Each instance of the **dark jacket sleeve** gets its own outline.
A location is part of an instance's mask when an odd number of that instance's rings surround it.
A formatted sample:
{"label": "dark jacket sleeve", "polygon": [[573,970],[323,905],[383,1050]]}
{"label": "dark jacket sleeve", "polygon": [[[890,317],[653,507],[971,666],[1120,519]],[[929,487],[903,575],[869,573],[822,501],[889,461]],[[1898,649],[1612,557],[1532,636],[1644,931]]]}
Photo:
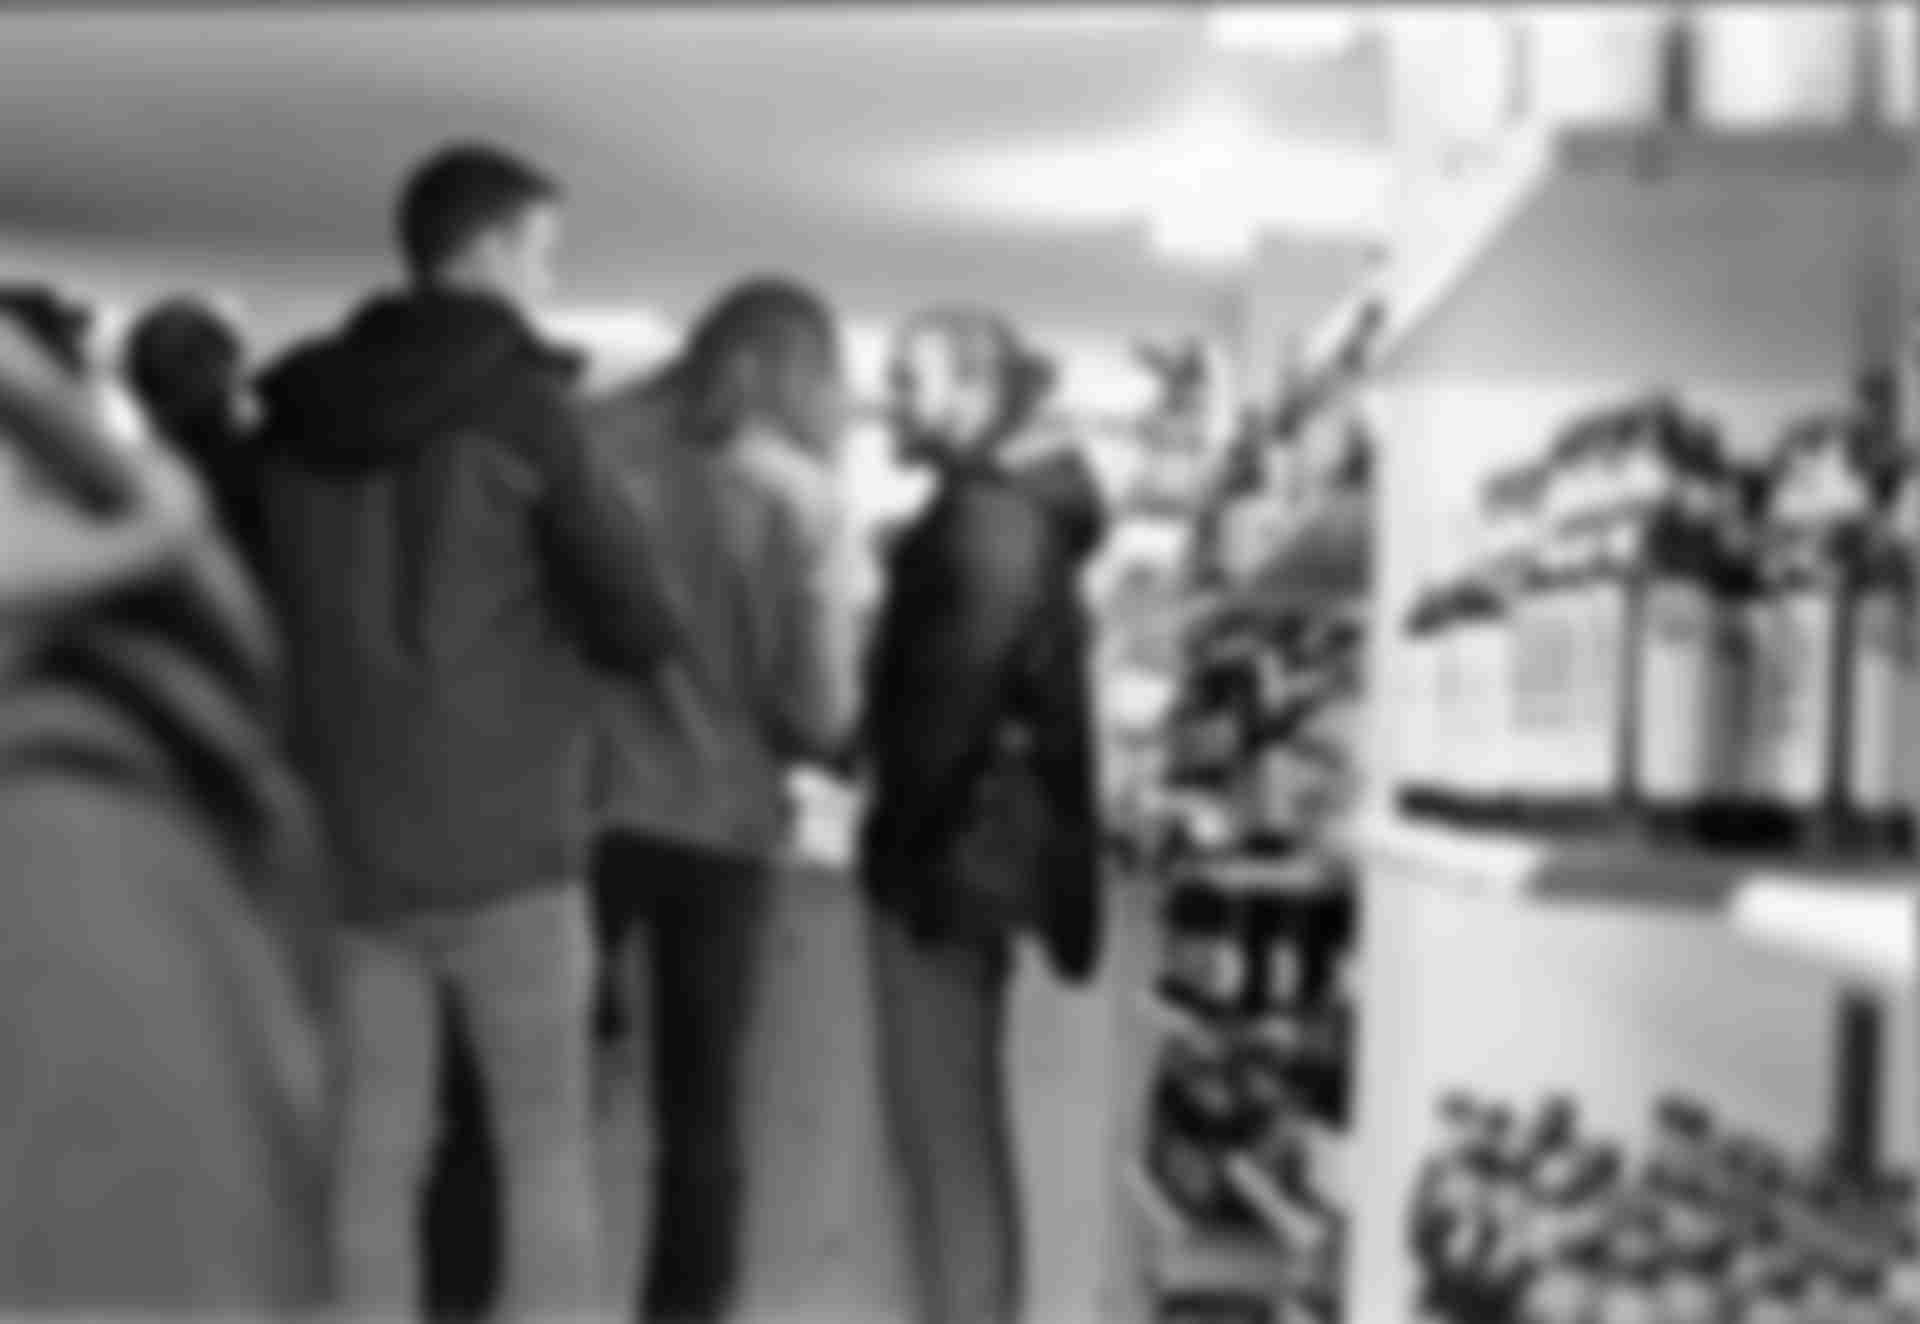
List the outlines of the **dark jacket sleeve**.
{"label": "dark jacket sleeve", "polygon": [[1007,670],[1021,634],[1042,596],[1050,538],[1043,514],[1019,494],[1000,488],[981,488],[960,494],[931,569],[930,582],[896,584],[894,610],[912,610],[915,628],[896,634],[898,650],[885,699],[884,788],[894,819],[894,841],[915,852],[946,808],[965,764],[981,748],[1001,698]]}
{"label": "dark jacket sleeve", "polygon": [[556,556],[568,582],[578,585],[599,646],[628,666],[645,667],[688,646],[687,613],[678,600],[679,588],[649,530],[649,514],[642,494],[623,479],[609,455],[591,443],[585,423],[561,389],[544,386],[529,391],[523,405],[525,423],[544,477],[544,516]]}

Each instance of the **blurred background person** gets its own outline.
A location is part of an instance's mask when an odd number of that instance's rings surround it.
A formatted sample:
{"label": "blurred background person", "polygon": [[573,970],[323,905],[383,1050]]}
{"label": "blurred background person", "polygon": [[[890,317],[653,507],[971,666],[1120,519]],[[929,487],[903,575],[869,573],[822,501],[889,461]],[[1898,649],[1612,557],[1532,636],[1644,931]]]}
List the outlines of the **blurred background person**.
{"label": "blurred background person", "polygon": [[209,303],[183,295],[166,300],[145,311],[130,328],[125,348],[126,372],[135,397],[161,441],[173,447],[196,470],[211,497],[215,514],[234,544],[250,560],[256,556],[259,542],[257,484],[249,442],[260,420],[258,403],[250,388],[248,356],[239,330]]}
{"label": "blurred background person", "polygon": [[1023,1303],[1022,1227],[1003,1053],[1013,943],[1023,933],[1036,934],[1065,978],[1091,977],[1100,933],[1098,833],[1087,626],[1078,573],[1101,539],[1106,517],[1090,469],[1070,441],[1037,421],[1053,373],[1002,317],[985,310],[946,307],[915,318],[899,335],[891,367],[897,440],[904,458],[933,467],[939,479],[934,497],[895,545],[868,678],[865,730],[872,801],[862,840],[884,1097],[907,1196],[926,1324],[1014,1324]]}
{"label": "blurred background person", "polygon": [[0,862],[0,1054],[9,1065],[0,1089],[0,1174],[10,1215],[0,1243],[0,1315],[303,1319],[331,1304],[325,1233],[324,988],[289,919],[288,892],[316,891],[321,860],[303,799],[280,759],[271,716],[275,654],[256,604],[211,534],[200,489],[185,466],[163,451],[128,451],[106,433],[82,373],[81,316],[44,292],[18,297],[0,297],[0,448],[15,475],[0,490]]}
{"label": "blurred background person", "polygon": [[738,1086],[773,868],[791,827],[786,774],[797,760],[830,760],[845,751],[854,715],[851,529],[829,466],[847,421],[842,353],[834,317],[822,297],[787,280],[759,278],[728,291],[698,322],[682,354],[664,371],[607,400],[595,413],[595,433],[637,493],[649,494],[664,555],[681,582],[698,646],[650,672],[616,671],[606,684],[605,737],[596,797],[604,825],[594,873],[601,939],[610,964],[635,924],[644,929],[653,1010],[654,1236],[642,1270],[637,1320],[667,1324],[722,1319],[736,1286],[743,1157]]}
{"label": "blurred background person", "polygon": [[319,795],[341,863],[341,1084],[335,1240],[347,1310],[413,1318],[420,1290],[415,1230],[432,1153],[440,992],[452,995],[469,1030],[496,1142],[505,1216],[500,1313],[507,1318],[545,1319],[593,1309],[602,1288],[590,1126],[588,1017],[594,956],[586,884],[588,746],[594,703],[588,644],[640,671],[679,649],[684,618],[629,491],[608,472],[579,426],[572,389],[579,360],[545,344],[530,320],[551,291],[560,220],[559,187],[536,167],[488,144],[459,144],[434,153],[405,182],[396,219],[411,286],[369,299],[336,335],[294,350],[262,383],[268,412],[261,459],[264,562],[293,644],[296,746]]}

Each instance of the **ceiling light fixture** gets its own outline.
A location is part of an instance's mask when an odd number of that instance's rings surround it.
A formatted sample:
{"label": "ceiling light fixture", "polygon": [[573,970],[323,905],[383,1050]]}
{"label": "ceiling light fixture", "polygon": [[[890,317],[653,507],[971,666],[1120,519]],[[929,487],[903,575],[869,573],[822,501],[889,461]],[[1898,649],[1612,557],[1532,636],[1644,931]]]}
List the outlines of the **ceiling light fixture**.
{"label": "ceiling light fixture", "polygon": [[1350,6],[1302,6],[1271,4],[1225,4],[1208,7],[1205,17],[1208,40],[1221,49],[1267,55],[1290,61],[1306,62],[1330,60],[1346,55],[1360,42],[1364,23],[1357,8]]}
{"label": "ceiling light fixture", "polygon": [[1258,239],[1259,220],[1256,196],[1259,138],[1244,106],[1217,93],[1195,103],[1164,139],[1152,147],[1151,195],[1148,200],[1150,231],[1154,245],[1167,257],[1211,263],[1231,263],[1249,257]]}

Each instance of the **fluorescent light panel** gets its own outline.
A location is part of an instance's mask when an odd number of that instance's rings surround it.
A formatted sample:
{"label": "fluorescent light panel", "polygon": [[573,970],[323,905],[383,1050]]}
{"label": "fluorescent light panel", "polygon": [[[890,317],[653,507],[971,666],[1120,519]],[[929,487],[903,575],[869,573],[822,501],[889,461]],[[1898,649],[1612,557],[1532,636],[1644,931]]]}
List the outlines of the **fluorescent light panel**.
{"label": "fluorescent light panel", "polygon": [[1206,25],[1209,41],[1222,49],[1268,55],[1303,62],[1338,58],[1353,49],[1362,35],[1362,17],[1356,8],[1343,6],[1217,5],[1207,10]]}

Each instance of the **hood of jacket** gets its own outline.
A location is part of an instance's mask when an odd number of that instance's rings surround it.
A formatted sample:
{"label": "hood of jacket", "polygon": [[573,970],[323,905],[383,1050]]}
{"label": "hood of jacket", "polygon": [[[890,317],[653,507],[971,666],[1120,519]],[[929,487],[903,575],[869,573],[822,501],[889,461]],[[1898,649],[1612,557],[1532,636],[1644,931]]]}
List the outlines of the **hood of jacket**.
{"label": "hood of jacket", "polygon": [[261,392],[267,411],[266,434],[274,448],[310,467],[333,471],[363,471],[401,462],[451,426],[459,425],[497,391],[509,370],[548,372],[567,380],[578,377],[584,364],[579,356],[546,344],[522,315],[504,300],[480,294],[446,291],[413,291],[376,297],[359,309],[336,336],[298,348],[262,379]]}

